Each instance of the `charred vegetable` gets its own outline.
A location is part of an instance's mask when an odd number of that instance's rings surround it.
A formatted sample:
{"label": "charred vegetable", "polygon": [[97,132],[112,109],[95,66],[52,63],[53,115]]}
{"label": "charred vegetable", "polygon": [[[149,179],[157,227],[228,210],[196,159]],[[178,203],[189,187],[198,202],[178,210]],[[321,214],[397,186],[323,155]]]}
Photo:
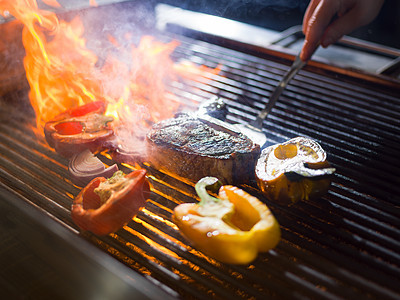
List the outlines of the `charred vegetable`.
{"label": "charred vegetable", "polygon": [[80,153],[75,155],[71,158],[69,162],[68,169],[72,182],[80,186],[84,186],[88,184],[93,179],[100,176],[108,178],[112,176],[118,169],[117,163],[107,168],[89,149],[86,149]]}
{"label": "charred vegetable", "polygon": [[113,135],[113,131],[108,125],[109,122],[113,121],[113,118],[104,115],[106,108],[105,102],[97,101],[72,109],[68,110],[55,117],[54,119],[46,123],[44,130],[46,140],[50,146],[54,148],[58,153],[66,157],[70,157],[87,149],[88,149],[94,152],[100,149],[103,143]]}
{"label": "charred vegetable", "polygon": [[[183,235],[189,239],[195,247],[214,258],[222,262],[232,264],[248,264],[256,258],[259,252],[265,252],[276,246],[280,240],[280,228],[278,223],[267,206],[246,192],[234,186],[222,186],[218,179],[213,177],[206,177],[197,182],[195,188],[201,200],[198,204],[186,203],[178,205],[174,210],[173,218]],[[219,190],[218,198],[210,195],[206,189],[216,192]]]}
{"label": "charred vegetable", "polygon": [[125,175],[122,171],[118,171],[110,178],[98,177],[94,179],[84,188],[81,191],[75,199],[72,206],[71,215],[73,220],[82,230],[86,230],[98,235],[105,235],[116,231],[122,227],[134,217],[145,204],[150,191],[150,186],[146,176],[146,172],[143,168]]}
{"label": "charred vegetable", "polygon": [[310,139],[302,137],[297,137],[286,142],[268,147],[263,150],[256,164],[256,176],[259,187],[269,199],[284,204],[290,204],[295,203],[301,200],[306,200],[318,198],[325,194],[329,188],[331,181],[331,177],[336,169],[332,168],[327,160],[326,153],[318,143]]}

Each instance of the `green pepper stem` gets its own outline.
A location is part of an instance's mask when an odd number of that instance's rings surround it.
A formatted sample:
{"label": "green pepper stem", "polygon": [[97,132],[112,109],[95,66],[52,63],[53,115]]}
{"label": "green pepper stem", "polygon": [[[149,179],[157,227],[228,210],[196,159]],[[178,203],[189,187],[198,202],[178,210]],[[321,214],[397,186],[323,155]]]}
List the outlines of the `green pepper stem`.
{"label": "green pepper stem", "polygon": [[219,178],[211,177],[204,177],[197,182],[195,186],[195,189],[200,199],[199,205],[204,205],[208,203],[216,203],[220,201],[220,199],[212,196],[207,192],[210,191],[216,193],[222,185],[222,183],[217,179]]}

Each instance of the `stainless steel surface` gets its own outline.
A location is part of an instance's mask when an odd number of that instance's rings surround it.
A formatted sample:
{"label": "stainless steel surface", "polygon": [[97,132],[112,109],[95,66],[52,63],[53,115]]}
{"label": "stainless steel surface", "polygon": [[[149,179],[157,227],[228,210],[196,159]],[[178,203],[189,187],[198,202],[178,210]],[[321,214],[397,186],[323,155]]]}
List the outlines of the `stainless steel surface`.
{"label": "stainless steel surface", "polygon": [[232,40],[236,42],[249,43],[262,47],[268,46],[280,37],[280,32],[250,25],[220,17],[196,12],[186,10],[161,3],[156,6],[155,11],[157,19],[156,27],[163,32],[169,25],[182,26],[186,29],[200,31],[207,34],[221,37]]}
{"label": "stainless steel surface", "polygon": [[[345,69],[352,69],[379,74],[387,75],[393,78],[399,79],[399,72],[400,68],[398,61],[400,54],[400,49],[398,49],[365,41],[347,36],[344,36],[335,44],[325,49],[320,47],[313,56],[315,60],[328,64],[335,65]],[[285,48],[295,51],[300,51],[304,42],[304,37],[301,26],[295,26],[284,31],[272,44],[279,45]]]}
{"label": "stainless steel surface", "polygon": [[[236,44],[240,43],[261,52],[263,47],[274,49],[296,55],[300,50],[304,42],[304,37],[302,32],[301,25],[291,27],[282,32],[275,31],[248,25],[218,17],[211,16],[207,16],[206,22],[201,18],[203,14],[178,8],[163,4],[156,6],[156,14],[161,17],[157,19],[157,26],[161,29],[172,28],[176,31],[190,31],[201,34],[205,33],[211,37],[218,37]],[[356,70],[369,73],[380,74],[382,70],[400,55],[400,50],[390,47],[346,36],[340,40],[340,42],[325,49],[321,47],[317,49],[313,57],[314,60],[320,63],[336,66],[345,70]]]}

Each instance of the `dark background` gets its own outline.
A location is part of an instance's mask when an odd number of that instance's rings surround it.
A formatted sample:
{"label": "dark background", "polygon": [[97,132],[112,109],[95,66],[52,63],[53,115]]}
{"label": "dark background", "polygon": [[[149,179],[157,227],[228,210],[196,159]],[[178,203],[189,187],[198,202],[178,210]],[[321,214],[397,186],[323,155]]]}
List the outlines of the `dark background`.
{"label": "dark background", "polygon": [[[196,11],[223,17],[266,28],[278,31],[282,31],[292,26],[302,24],[302,19],[309,1],[303,0],[225,0],[218,1],[202,0],[177,1],[179,0],[164,0],[160,2],[190,10]],[[371,23],[355,31],[349,35],[358,38],[396,48],[400,48],[400,1],[396,0],[386,0],[377,18]]]}

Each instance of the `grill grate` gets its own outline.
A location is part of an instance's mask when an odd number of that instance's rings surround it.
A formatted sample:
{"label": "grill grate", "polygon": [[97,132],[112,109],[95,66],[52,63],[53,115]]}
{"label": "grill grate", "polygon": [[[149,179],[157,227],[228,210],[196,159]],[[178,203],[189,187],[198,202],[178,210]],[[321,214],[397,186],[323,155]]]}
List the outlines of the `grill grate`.
{"label": "grill grate", "polygon": [[[271,144],[297,136],[308,136],[320,142],[337,171],[329,193],[320,200],[300,203],[290,208],[277,205],[267,200],[253,186],[243,186],[247,191],[263,200],[271,209],[282,227],[282,241],[274,250],[260,256],[250,266],[234,266],[221,264],[190,247],[171,221],[171,211],[180,202],[195,202],[193,186],[144,165],[151,176],[154,191],[144,210],[123,229],[107,237],[99,237],[86,233],[80,233],[70,217],[70,204],[79,191],[68,179],[67,162],[34,135],[30,118],[24,123],[17,119],[18,113],[13,112],[8,100],[1,111],[0,132],[0,184],[25,198],[59,223],[125,264],[130,268],[162,286],[178,293],[181,298],[188,299],[298,298],[345,299],[398,299],[400,295],[400,214],[399,205],[400,183],[399,178],[400,122],[400,88],[388,88],[380,83],[366,82],[350,76],[316,68],[311,65],[300,72],[284,92],[264,124],[264,128]],[[211,84],[207,80],[189,83],[190,92],[187,85],[172,83],[169,89],[184,102],[190,103],[193,99],[201,101],[215,95],[223,96],[230,108],[228,122],[245,122],[255,118],[281,77],[288,68],[290,61],[278,56],[262,53],[245,52],[229,47],[178,35],[181,44],[172,55],[175,60],[185,59],[212,67],[222,65],[221,74],[214,76]],[[27,101],[27,95],[17,95],[18,101]],[[162,39],[178,38],[174,35],[163,35]],[[112,164],[105,153],[102,160]]]}

